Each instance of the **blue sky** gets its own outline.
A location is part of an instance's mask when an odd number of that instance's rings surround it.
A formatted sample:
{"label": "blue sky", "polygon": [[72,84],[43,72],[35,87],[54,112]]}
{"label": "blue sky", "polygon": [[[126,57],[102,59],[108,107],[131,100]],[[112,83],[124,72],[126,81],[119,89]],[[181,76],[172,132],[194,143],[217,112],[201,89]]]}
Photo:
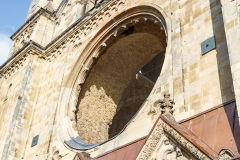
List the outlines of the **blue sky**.
{"label": "blue sky", "polygon": [[11,35],[24,24],[27,14],[29,6],[30,6],[31,0],[1,0],[0,7],[0,65],[2,65],[7,59],[8,55],[12,42],[12,41],[10,38]]}

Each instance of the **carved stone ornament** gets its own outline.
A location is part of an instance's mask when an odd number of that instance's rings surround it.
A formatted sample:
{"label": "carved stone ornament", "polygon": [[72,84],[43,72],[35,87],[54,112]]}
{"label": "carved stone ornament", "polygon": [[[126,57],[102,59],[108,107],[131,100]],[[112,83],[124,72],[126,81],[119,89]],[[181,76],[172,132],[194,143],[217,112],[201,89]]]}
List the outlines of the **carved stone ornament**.
{"label": "carved stone ornament", "polygon": [[137,159],[140,160],[147,160],[151,157],[157,146],[161,138],[161,136],[163,133],[163,129],[161,125],[163,124],[159,123],[158,123],[154,129],[152,133],[148,139],[144,147],[140,153]]}
{"label": "carved stone ornament", "polygon": [[[168,133],[166,134],[171,137],[179,146],[181,146],[190,154],[198,159],[205,160],[210,160],[210,158],[198,148],[184,137],[173,128],[165,122],[164,121],[160,119],[157,123],[154,129],[148,139],[145,145],[137,158],[139,160],[149,160],[152,156],[157,150],[157,146],[159,145],[160,141],[164,135],[164,133]],[[182,154],[180,153],[178,148],[175,148],[173,151],[177,153],[179,157]],[[165,143],[167,144],[168,142],[166,141]]]}
{"label": "carved stone ornament", "polygon": [[171,159],[177,159],[181,157],[182,156],[183,156],[182,152],[178,145],[177,145],[172,142],[171,142],[169,138],[166,138],[164,141],[164,145],[166,146],[170,146],[166,148],[165,149],[163,155],[161,155],[161,159],[163,160],[167,160],[170,158],[168,158],[170,155]]}
{"label": "carved stone ornament", "polygon": [[175,121],[175,120],[173,116],[173,111],[174,113],[173,105],[176,103],[172,102],[174,101],[170,99],[170,94],[164,94],[164,99],[161,101],[160,102],[161,114],[165,116],[169,119]]}
{"label": "carved stone ornament", "polygon": [[175,121],[175,117],[174,119],[173,114],[174,111],[173,106],[175,103],[170,98],[170,94],[166,93],[164,95],[164,99],[162,100],[160,99],[153,102],[149,112],[148,111],[148,115],[154,116],[155,115],[159,114],[159,112],[170,120],[173,121]]}
{"label": "carved stone ornament", "polygon": [[219,152],[218,159],[219,160],[226,160],[234,158],[235,156],[231,150],[227,149],[223,149]]}
{"label": "carved stone ornament", "polygon": [[177,143],[184,147],[184,149],[186,149],[189,153],[193,155],[197,158],[202,160],[206,160],[208,159],[210,160],[210,158],[206,155],[199,149],[184,137],[173,128],[169,125],[163,121],[161,120],[159,121],[161,121],[164,132],[169,134]]}

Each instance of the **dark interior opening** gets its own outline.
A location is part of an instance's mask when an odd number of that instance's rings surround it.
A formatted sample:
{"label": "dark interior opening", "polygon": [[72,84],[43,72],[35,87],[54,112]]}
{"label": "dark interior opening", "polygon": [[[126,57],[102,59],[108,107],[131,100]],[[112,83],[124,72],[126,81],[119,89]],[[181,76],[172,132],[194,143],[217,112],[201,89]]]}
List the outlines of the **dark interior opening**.
{"label": "dark interior opening", "polygon": [[117,36],[106,48],[101,55],[92,68],[84,84],[80,94],[77,115],[77,128],[80,137],[87,142],[92,143],[96,143],[104,141],[117,135],[137,112],[150,93],[157,79],[160,74],[165,56],[166,42],[166,37],[164,32],[159,25],[156,25],[151,22],[142,22],[130,27]]}

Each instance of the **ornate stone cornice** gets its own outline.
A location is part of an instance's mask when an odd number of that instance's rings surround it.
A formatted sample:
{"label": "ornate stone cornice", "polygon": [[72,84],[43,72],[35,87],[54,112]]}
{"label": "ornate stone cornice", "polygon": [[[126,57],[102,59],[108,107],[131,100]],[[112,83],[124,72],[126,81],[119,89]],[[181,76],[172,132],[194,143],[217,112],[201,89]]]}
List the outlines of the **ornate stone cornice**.
{"label": "ornate stone cornice", "polygon": [[179,144],[190,153],[196,157],[197,159],[206,160],[210,160],[211,158],[207,155],[204,153],[197,147],[183,136],[172,127],[164,121],[160,119],[160,123],[162,123],[162,127],[164,131],[165,132],[169,134],[167,135],[169,135]]}
{"label": "ornate stone cornice", "polygon": [[154,128],[147,141],[139,155],[137,159],[138,160],[146,160],[150,159],[150,158],[155,150],[156,150],[156,148],[160,139],[161,139],[161,135],[164,133],[163,130],[162,123],[158,123],[161,121],[158,121],[158,122]]}
{"label": "ornate stone cornice", "polygon": [[45,59],[46,58],[43,53],[44,52],[39,45],[32,41],[30,41],[21,48],[17,53],[1,66],[0,71],[0,78],[8,79],[6,78],[9,76],[10,76],[20,68],[23,64],[27,57],[32,54],[33,55],[37,55],[41,58]]}

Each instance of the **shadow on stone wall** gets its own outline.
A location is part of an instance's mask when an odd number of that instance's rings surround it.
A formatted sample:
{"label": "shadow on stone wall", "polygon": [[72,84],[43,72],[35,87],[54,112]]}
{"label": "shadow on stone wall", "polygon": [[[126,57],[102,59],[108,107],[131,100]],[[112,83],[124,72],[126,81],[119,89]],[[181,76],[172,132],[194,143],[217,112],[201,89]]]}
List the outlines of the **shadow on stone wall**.
{"label": "shadow on stone wall", "polygon": [[[104,141],[117,134],[136,112],[147,97],[152,89],[153,85],[150,81],[143,78],[143,76],[139,79],[136,78],[136,74],[150,61],[159,53],[163,53],[160,57],[164,59],[164,54],[166,46],[166,38],[165,33],[161,31],[160,26],[148,22],[144,22],[144,24],[138,24],[121,34],[113,41],[111,43],[96,62],[92,68],[83,86],[79,97],[79,101],[77,113],[77,127],[80,137],[88,143],[96,143]],[[162,63],[160,66],[154,68],[161,70]],[[133,97],[131,97],[131,93],[135,93]],[[128,104],[132,101],[133,105]],[[116,116],[115,116],[117,112],[120,113]],[[122,121],[123,122],[115,123],[118,121]],[[114,129],[108,128],[113,126]],[[129,92],[125,92],[128,90],[132,90]],[[139,84],[140,81],[143,84]],[[109,136],[109,130],[111,134]],[[159,61],[163,62],[162,59]],[[128,108],[126,109],[121,109],[122,108]],[[113,123],[113,117],[114,119],[114,124]]]}
{"label": "shadow on stone wall", "polygon": [[[216,0],[214,1],[209,1],[210,5],[211,17],[212,21],[212,25],[216,42],[216,46],[218,66],[218,71],[221,90],[222,99],[223,103],[224,103],[230,100],[235,99],[235,97],[233,89],[233,83],[230,65],[228,49],[227,44],[226,35],[224,27],[224,24],[222,12],[221,6],[222,7],[220,0]],[[235,107],[235,113],[233,117],[228,117],[229,125],[233,127],[232,128],[233,137],[236,143],[237,147],[238,153],[240,153],[240,131],[239,120],[237,112],[237,107]]]}

